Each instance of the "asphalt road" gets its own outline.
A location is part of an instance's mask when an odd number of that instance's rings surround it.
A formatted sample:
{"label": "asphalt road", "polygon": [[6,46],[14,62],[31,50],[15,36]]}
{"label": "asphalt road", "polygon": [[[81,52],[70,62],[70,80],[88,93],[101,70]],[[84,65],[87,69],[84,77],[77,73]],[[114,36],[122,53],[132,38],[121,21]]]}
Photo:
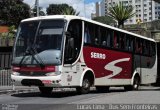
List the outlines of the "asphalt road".
{"label": "asphalt road", "polygon": [[113,104],[159,104],[158,106],[154,105],[155,109],[160,109],[160,107],[158,108],[156,107],[160,106],[160,87],[150,87],[142,86],[139,91],[124,91],[124,89],[120,87],[116,88],[110,88],[110,92],[106,93],[98,93],[94,90],[93,90],[88,94],[82,95],[78,95],[74,90],[72,91],[53,91],[51,95],[43,96],[36,90],[33,92],[24,93],[4,94],[0,95],[0,110],[83,110],[89,110],[93,109],[98,110],[103,109],[107,110],[107,109],[111,110],[116,109],[121,109],[116,105]]}

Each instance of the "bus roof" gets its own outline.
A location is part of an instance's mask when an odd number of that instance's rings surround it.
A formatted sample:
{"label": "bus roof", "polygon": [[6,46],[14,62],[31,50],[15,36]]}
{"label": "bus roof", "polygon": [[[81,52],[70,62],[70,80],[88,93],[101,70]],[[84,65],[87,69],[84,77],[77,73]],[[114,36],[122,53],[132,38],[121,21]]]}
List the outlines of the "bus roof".
{"label": "bus roof", "polygon": [[155,40],[151,38],[148,38],[144,36],[133,33],[122,29],[118,28],[108,25],[102,23],[92,20],[82,17],[70,15],[50,15],[48,16],[42,16],[30,18],[22,20],[21,22],[29,21],[38,20],[53,19],[66,19],[67,20],[78,19],[89,22],[95,24],[105,27],[107,27],[107,28],[115,30],[120,32],[127,33],[127,34],[135,36],[141,38],[155,42]]}

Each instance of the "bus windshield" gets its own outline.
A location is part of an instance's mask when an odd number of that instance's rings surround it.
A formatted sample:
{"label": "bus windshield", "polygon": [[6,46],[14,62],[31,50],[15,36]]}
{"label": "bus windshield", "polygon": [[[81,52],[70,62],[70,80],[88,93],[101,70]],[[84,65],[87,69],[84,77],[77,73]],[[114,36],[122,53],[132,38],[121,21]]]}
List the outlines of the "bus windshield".
{"label": "bus windshield", "polygon": [[37,66],[39,61],[43,62],[43,64],[48,65],[59,65],[61,64],[62,48],[63,47],[62,44],[64,28],[65,23],[64,20],[44,20],[40,21],[32,21],[22,22],[19,27],[17,34],[16,40],[14,48],[13,56],[13,60],[12,64],[15,65],[19,64],[19,65],[23,64],[24,65],[30,65],[37,64]]}

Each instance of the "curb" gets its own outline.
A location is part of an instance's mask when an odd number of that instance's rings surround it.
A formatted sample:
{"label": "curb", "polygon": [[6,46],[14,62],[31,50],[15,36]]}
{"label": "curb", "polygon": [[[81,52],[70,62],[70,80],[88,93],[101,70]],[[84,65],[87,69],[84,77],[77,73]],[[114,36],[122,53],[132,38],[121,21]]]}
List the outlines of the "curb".
{"label": "curb", "polygon": [[36,90],[34,89],[18,89],[16,90],[4,90],[0,91],[0,95],[5,94],[20,93],[33,92]]}

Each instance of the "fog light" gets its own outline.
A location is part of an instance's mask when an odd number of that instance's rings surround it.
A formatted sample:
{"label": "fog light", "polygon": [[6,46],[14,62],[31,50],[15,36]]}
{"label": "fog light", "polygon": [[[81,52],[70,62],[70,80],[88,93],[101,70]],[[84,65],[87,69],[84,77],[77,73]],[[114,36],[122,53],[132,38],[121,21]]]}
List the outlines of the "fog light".
{"label": "fog light", "polygon": [[51,84],[53,82],[49,80],[42,80],[42,83],[45,84]]}

